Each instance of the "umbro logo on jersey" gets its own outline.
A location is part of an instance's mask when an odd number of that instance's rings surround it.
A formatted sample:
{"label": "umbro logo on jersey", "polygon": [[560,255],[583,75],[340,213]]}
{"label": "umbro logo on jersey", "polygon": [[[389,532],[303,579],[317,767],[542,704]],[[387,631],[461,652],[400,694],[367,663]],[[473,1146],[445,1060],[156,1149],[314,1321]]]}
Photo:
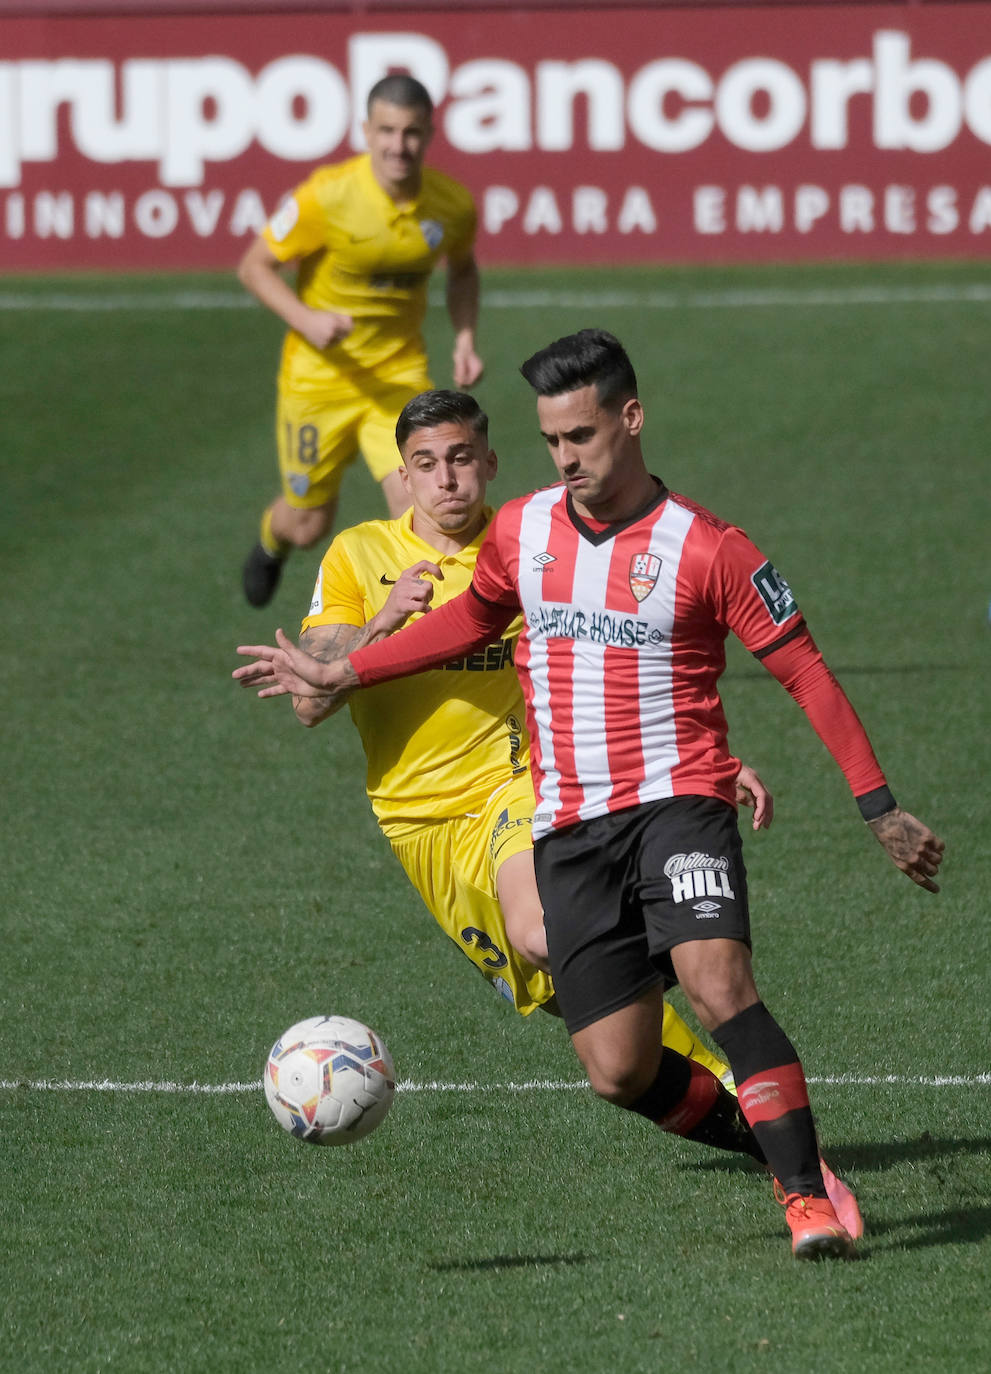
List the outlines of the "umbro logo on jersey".
{"label": "umbro logo on jersey", "polygon": [[384,574],[382,574],[379,579],[381,584],[385,586],[395,585],[397,579],[390,579]]}
{"label": "umbro logo on jersey", "polygon": [[539,570],[556,561],[555,556],[546,551],[534,556],[534,562],[535,568]]}
{"label": "umbro logo on jersey", "polygon": [[629,582],[632,593],[638,603],[642,602],[650,593],[656,584],[661,570],[662,561],[658,556],[646,552],[632,555],[629,571]]}

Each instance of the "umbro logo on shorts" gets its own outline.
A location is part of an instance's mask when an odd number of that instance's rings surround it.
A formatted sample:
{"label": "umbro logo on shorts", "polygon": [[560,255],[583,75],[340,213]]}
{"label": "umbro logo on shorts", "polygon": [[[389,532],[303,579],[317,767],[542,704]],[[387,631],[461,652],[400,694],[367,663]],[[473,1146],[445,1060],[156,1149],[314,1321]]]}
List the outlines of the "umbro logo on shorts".
{"label": "umbro logo on shorts", "polygon": [[697,914],[697,919],[712,919],[717,915],[721,908],[720,903],[706,899],[695,903],[692,908]]}

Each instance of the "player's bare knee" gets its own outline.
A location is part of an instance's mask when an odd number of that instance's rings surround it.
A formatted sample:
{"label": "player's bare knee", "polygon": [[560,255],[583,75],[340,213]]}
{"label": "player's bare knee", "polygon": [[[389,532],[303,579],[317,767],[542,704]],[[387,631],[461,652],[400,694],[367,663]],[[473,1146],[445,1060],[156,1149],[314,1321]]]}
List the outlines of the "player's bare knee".
{"label": "player's bare knee", "polygon": [[295,510],[290,518],[289,538],[297,548],[306,549],[311,547],[326,536],[331,526],[334,512],[334,507],[316,507],[303,510]]}
{"label": "player's bare knee", "polygon": [[703,987],[685,991],[694,1012],[705,1029],[710,1032],[732,1018],[756,1000],[749,989],[744,989],[731,982],[716,981]]}
{"label": "player's bare knee", "polygon": [[646,1090],[656,1073],[655,1067],[648,1068],[636,1062],[615,1060],[594,1060],[585,1064],[590,1085],[599,1097],[619,1107],[624,1107],[637,1100]]}
{"label": "player's bare knee", "polygon": [[676,952],[675,969],[681,986],[700,1022],[709,1031],[722,1024],[759,999],[753,978],[749,952],[735,943],[719,942],[718,947],[713,947],[714,958],[706,960],[697,957],[687,960]]}

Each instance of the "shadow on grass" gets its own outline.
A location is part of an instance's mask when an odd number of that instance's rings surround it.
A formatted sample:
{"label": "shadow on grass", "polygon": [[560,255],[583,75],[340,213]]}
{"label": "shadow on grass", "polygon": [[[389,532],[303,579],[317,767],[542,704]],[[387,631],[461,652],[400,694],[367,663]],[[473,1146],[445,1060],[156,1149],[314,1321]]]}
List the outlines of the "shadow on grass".
{"label": "shadow on grass", "polygon": [[902,1250],[915,1250],[937,1245],[983,1243],[991,1234],[991,1207],[975,1208],[950,1208],[942,1212],[920,1213],[886,1221],[868,1219],[868,1238],[875,1241],[884,1237],[889,1243],[886,1248]]}
{"label": "shadow on grass", "polygon": [[936,1137],[924,1131],[918,1138],[881,1143],[873,1142],[854,1145],[831,1146],[825,1151],[831,1164],[840,1170],[847,1169],[860,1171],[881,1172],[896,1164],[946,1159],[965,1154],[991,1154],[991,1137],[957,1138]]}
{"label": "shadow on grass", "polygon": [[589,1263],[593,1257],[585,1254],[494,1256],[486,1259],[438,1261],[431,1262],[427,1267],[438,1272],[498,1270],[539,1266],[565,1266]]}
{"label": "shadow on grass", "polygon": [[[940,1160],[962,1155],[991,1154],[991,1137],[959,1138],[939,1138],[925,1132],[916,1139],[841,1145],[829,1143],[822,1150],[835,1172],[881,1173],[898,1164]],[[717,1153],[700,1161],[679,1160],[673,1165],[683,1171],[697,1170],[722,1173],[759,1172],[759,1167],[748,1156]]]}

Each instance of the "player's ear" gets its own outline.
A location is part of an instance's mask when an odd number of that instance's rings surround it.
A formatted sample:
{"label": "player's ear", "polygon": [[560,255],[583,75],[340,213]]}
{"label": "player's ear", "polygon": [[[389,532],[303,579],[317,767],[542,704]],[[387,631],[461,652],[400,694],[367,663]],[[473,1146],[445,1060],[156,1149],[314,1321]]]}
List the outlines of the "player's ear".
{"label": "player's ear", "polygon": [[494,450],[490,448],[487,453],[486,458],[486,465],[485,469],[487,480],[490,480],[495,477],[498,467],[498,461],[497,456]]}
{"label": "player's ear", "polygon": [[631,437],[637,437],[642,430],[644,422],[644,414],[642,404],[638,398],[632,397],[624,404],[622,414],[624,422]]}

